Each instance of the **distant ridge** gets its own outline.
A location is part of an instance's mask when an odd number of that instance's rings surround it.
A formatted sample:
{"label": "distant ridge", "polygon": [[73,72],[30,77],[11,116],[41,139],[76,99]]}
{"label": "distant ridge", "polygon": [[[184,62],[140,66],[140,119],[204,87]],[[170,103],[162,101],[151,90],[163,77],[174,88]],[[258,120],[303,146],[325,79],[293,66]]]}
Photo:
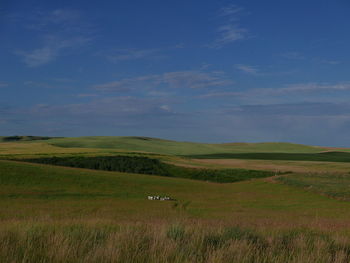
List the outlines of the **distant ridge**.
{"label": "distant ridge", "polygon": [[21,141],[25,141],[42,140],[47,140],[55,138],[59,138],[61,137],[56,137],[38,136],[21,136],[15,135],[13,136],[6,136],[0,137],[0,141],[6,142]]}
{"label": "distant ridge", "polygon": [[56,146],[68,148],[91,148],[114,149],[133,151],[140,151],[160,154],[179,155],[193,155],[208,154],[231,153],[281,152],[288,153],[316,153],[327,150],[325,147],[311,146],[299,144],[275,142],[269,143],[224,143],[214,144],[206,143],[184,142],[175,141],[149,137],[137,136],[90,136],[88,137],[55,138],[46,140],[47,143]]}

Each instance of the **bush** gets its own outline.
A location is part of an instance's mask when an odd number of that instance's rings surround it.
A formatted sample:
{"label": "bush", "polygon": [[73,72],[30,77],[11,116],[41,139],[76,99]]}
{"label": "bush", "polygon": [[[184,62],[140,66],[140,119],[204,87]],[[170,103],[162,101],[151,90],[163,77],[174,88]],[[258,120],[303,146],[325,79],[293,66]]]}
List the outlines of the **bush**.
{"label": "bush", "polygon": [[164,163],[157,159],[153,159],[145,157],[135,156],[104,156],[88,157],[76,156],[74,157],[56,157],[27,159],[23,159],[23,161],[53,165],[74,167],[101,170],[131,173],[146,174],[164,176],[184,178],[222,183],[228,183],[251,179],[252,178],[261,178],[273,176],[273,172],[241,169],[224,169],[220,170],[208,169],[198,169],[181,167]]}

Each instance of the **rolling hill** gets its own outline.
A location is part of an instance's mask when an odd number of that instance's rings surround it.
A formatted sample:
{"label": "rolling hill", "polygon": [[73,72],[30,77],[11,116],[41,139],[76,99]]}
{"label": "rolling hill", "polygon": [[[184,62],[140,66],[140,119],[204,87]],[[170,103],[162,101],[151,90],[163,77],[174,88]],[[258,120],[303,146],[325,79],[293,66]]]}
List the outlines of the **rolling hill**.
{"label": "rolling hill", "polygon": [[71,148],[92,148],[115,149],[119,149],[133,151],[139,151],[173,155],[196,155],[207,154],[230,153],[255,153],[272,152],[295,153],[315,153],[325,151],[326,148],[298,144],[286,143],[233,143],[217,144],[182,142],[145,137],[99,137],[96,136],[92,137],[62,138],[49,139],[45,142],[55,146]]}

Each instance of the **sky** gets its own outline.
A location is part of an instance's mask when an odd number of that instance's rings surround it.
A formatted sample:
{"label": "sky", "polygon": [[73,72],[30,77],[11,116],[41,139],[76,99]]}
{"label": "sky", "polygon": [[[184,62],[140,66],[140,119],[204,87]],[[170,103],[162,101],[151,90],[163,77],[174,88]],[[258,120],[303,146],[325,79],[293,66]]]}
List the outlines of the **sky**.
{"label": "sky", "polygon": [[306,0],[281,1],[242,0],[238,1],[214,0],[168,0],[68,1],[0,0],[0,135],[91,136],[146,136],[185,141],[208,142],[288,142],[327,146],[350,147],[350,2],[346,0]]}

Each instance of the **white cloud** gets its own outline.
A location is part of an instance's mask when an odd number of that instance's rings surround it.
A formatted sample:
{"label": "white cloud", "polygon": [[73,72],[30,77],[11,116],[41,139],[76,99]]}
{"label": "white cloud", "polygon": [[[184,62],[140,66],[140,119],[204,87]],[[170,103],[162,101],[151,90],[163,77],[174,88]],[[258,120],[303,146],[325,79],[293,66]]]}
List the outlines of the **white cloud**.
{"label": "white cloud", "polygon": [[89,42],[91,39],[84,37],[75,37],[64,39],[57,36],[50,35],[45,37],[44,45],[42,47],[38,48],[28,51],[19,50],[14,53],[21,57],[24,63],[29,67],[37,67],[48,63],[55,60],[58,56],[62,54],[63,51],[73,48],[79,47]]}
{"label": "white cloud", "polygon": [[196,71],[181,71],[177,72],[173,72],[165,73],[161,77],[161,81],[173,88],[186,88],[197,89],[230,85],[228,84],[232,84],[232,81],[228,79],[218,72],[209,72],[211,73]]}
{"label": "white cloud", "polygon": [[241,64],[237,64],[236,67],[239,70],[243,72],[248,74],[257,75],[259,72],[258,68],[254,66],[245,65]]}
{"label": "white cloud", "polygon": [[29,67],[37,67],[53,61],[67,50],[85,45],[91,41],[92,39],[88,24],[81,20],[81,15],[78,11],[67,9],[58,9],[49,11],[35,10],[28,14],[22,16],[22,20],[14,22],[21,22],[20,25],[25,25],[25,27],[31,31],[33,35],[33,39],[38,38],[38,43],[37,47],[27,50],[16,50],[14,53],[22,58],[22,61]]}
{"label": "white cloud", "polygon": [[27,52],[22,51],[18,51],[17,54],[23,57],[23,61],[27,66],[32,67],[36,67],[47,63],[53,60],[57,57],[58,53],[58,49],[47,46],[47,47],[40,48]]}
{"label": "white cloud", "polygon": [[147,58],[160,58],[165,56],[159,54],[160,50],[158,49],[141,49],[127,48],[125,49],[117,49],[113,51],[109,52],[111,54],[105,55],[109,60],[114,62],[131,60],[135,60]]}
{"label": "white cloud", "polygon": [[305,59],[304,55],[299,52],[295,51],[290,51],[292,52],[287,52],[282,54],[282,57],[293,60],[301,60]]}
{"label": "white cloud", "polygon": [[333,65],[337,65],[341,63],[341,62],[336,60],[320,59],[316,59],[316,62],[319,62],[324,64]]}
{"label": "white cloud", "polygon": [[115,91],[124,91],[131,90],[139,88],[150,88],[161,87],[174,88],[178,89],[180,88],[199,89],[215,87],[226,86],[232,84],[232,80],[228,79],[222,72],[213,72],[191,71],[179,71],[175,72],[169,72],[161,74],[149,75],[131,78],[127,78],[107,83],[95,85],[96,90],[97,89]]}
{"label": "white cloud", "polygon": [[[232,98],[236,99],[240,102],[245,101],[256,103],[273,103],[292,102],[305,101],[305,100],[317,102],[326,100],[332,102],[345,102],[350,90],[350,82],[345,82],[343,83],[332,84],[316,83],[307,83],[288,85],[281,88],[258,88],[236,91],[226,91],[212,92],[199,96],[199,98]],[[343,97],[339,95],[343,93]]]}
{"label": "white cloud", "polygon": [[161,109],[165,111],[171,111],[171,109],[169,105],[161,105],[160,108]]}
{"label": "white cloud", "polygon": [[0,82],[0,88],[7,87],[9,86],[9,84],[5,82]]}
{"label": "white cloud", "polygon": [[240,40],[246,39],[248,36],[248,30],[242,27],[239,22],[239,15],[244,9],[235,5],[229,5],[231,6],[223,7],[220,11],[219,16],[225,20],[222,25],[218,27],[217,31],[219,35],[213,43],[208,47],[215,48],[221,48],[226,45]]}
{"label": "white cloud", "polygon": [[236,15],[240,13],[245,9],[236,5],[230,5],[222,8],[221,9],[219,13],[219,15],[225,17],[229,17],[229,19],[237,19],[237,17]]}
{"label": "white cloud", "polygon": [[320,64],[320,63],[324,64],[333,65],[337,65],[341,63],[340,61],[336,60],[328,59],[317,57],[308,57],[301,53],[302,52],[294,51],[290,51],[292,52],[288,52],[281,54],[281,56],[287,59],[294,60],[304,60],[308,59],[310,61],[314,63]]}
{"label": "white cloud", "polygon": [[81,16],[79,12],[75,10],[63,9],[56,9],[46,15],[45,19],[49,22],[56,23],[54,24],[70,23],[74,23],[78,20],[79,20]]}
{"label": "white cloud", "polygon": [[76,31],[81,31],[85,26],[81,21],[82,16],[80,12],[76,10],[69,9],[65,9],[45,10],[38,9],[31,12],[33,13],[26,16],[26,20],[24,24],[26,28],[33,30],[43,31],[48,32],[53,28],[57,31],[71,31],[69,32]]}
{"label": "white cloud", "polygon": [[218,32],[220,33],[220,37],[216,40],[215,44],[219,47],[220,47],[229,43],[236,42],[234,41],[245,39],[246,37],[247,30],[238,26],[239,25],[228,24],[226,25],[224,25],[218,28]]}
{"label": "white cloud", "polygon": [[96,94],[92,94],[84,93],[83,94],[79,94],[76,96],[80,98],[91,97],[95,97],[99,96]]}
{"label": "white cloud", "polygon": [[258,89],[261,91],[260,92],[273,95],[273,94],[278,95],[290,94],[295,93],[295,94],[302,93],[316,93],[325,92],[346,91],[350,91],[350,83],[327,84],[318,83],[301,83],[303,84],[298,84],[288,85],[287,87],[276,89],[268,88],[262,89]]}
{"label": "white cloud", "polygon": [[85,103],[80,103],[60,105],[53,105],[39,104],[29,108],[17,110],[17,114],[21,114],[22,111],[38,120],[38,122],[48,120],[55,120],[55,123],[51,123],[52,128],[61,125],[69,127],[71,123],[78,127],[86,126],[91,128],[94,126],[95,130],[101,124],[100,128],[109,127],[128,127],[128,126],[140,128],[161,127],[163,126],[176,125],[172,122],[181,120],[181,115],[172,110],[167,99],[162,99],[140,98],[128,96],[101,98],[92,100]]}

